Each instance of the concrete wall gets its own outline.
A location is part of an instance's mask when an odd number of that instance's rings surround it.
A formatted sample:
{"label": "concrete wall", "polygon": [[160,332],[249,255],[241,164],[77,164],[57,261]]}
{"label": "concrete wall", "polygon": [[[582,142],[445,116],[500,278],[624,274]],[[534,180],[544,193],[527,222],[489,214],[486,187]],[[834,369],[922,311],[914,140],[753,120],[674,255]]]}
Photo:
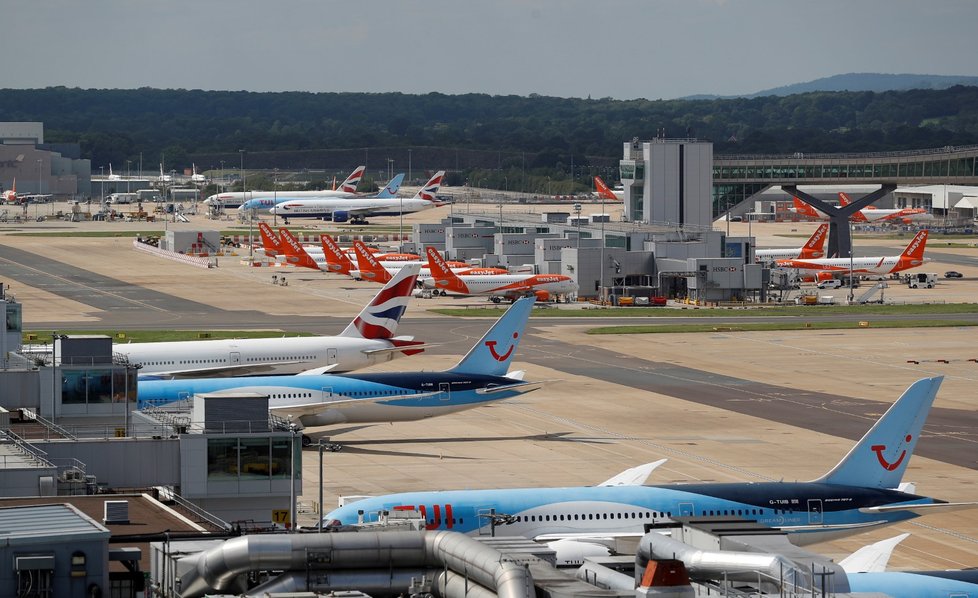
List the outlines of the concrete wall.
{"label": "concrete wall", "polygon": [[178,439],[156,439],[111,438],[73,441],[45,441],[33,442],[37,447],[47,452],[49,459],[77,459],[86,465],[86,474],[96,476],[99,483],[105,483],[112,487],[143,487],[159,485],[180,485],[180,448]]}

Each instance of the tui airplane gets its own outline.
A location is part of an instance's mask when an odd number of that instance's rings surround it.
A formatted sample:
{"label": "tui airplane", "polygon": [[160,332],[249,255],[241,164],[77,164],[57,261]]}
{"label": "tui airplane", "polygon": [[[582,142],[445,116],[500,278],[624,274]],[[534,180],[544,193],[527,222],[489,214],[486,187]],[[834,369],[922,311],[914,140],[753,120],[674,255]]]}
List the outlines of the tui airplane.
{"label": "tui airplane", "polygon": [[829,540],[939,511],[976,507],[978,503],[951,503],[915,494],[907,485],[898,488],[942,379],[938,377],[918,380],[889,409],[838,465],[819,479],[809,482],[737,483],[701,483],[642,486],[655,463],[631,469],[595,487],[501,489],[413,492],[366,498],[347,504],[325,515],[323,525],[333,527],[377,520],[383,513],[393,511],[418,511],[427,520],[427,529],[447,529],[475,535],[518,535],[545,542],[567,541],[600,544],[616,539],[638,538],[653,524],[668,522],[678,516],[737,516],[758,522],[786,533],[798,545]]}
{"label": "tui airplane", "polygon": [[147,381],[138,383],[138,398],[141,403],[165,404],[203,393],[257,393],[269,396],[270,412],[280,416],[293,418],[303,426],[320,426],[343,423],[369,423],[419,420],[469,409],[531,391],[540,387],[541,383],[524,382],[522,371],[507,374],[532,309],[535,298],[527,298],[515,303],[506,312],[453,368],[442,372],[419,371],[344,375],[305,375]]}

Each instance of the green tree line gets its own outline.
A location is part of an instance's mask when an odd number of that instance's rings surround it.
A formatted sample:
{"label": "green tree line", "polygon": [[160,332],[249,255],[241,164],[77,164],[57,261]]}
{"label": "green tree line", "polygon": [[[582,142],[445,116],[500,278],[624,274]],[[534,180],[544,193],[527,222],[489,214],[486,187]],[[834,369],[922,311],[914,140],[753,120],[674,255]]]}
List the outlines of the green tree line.
{"label": "green tree line", "polygon": [[411,163],[415,172],[444,168],[478,176],[477,171],[512,172],[525,180],[533,173],[538,187],[578,168],[590,172],[615,166],[622,153],[622,144],[634,138],[690,136],[713,141],[716,153],[816,153],[886,151],[978,144],[978,87],[957,86],[948,89],[881,92],[822,92],[743,99],[691,100],[627,100],[513,96],[377,93],[265,93],[159,89],[105,90],[60,87],[28,90],[6,89],[0,93],[0,121],[43,121],[48,142],[78,142],[95,167],[137,160],[142,153],[147,171],[165,154],[166,168],[211,168],[223,160],[228,168],[237,168],[240,149],[246,149],[248,168],[344,168],[367,162],[372,169],[384,168],[390,159],[401,172]]}

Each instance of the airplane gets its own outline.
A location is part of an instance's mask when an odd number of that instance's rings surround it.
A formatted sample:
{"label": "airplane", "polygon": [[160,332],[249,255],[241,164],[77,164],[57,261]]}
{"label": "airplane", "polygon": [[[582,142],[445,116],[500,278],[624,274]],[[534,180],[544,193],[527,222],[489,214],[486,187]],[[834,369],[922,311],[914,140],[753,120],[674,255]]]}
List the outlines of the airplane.
{"label": "airplane", "polygon": [[611,189],[599,176],[595,176],[594,181],[596,190],[595,194],[600,198],[615,201],[623,201],[624,197],[624,190],[619,191]]}
{"label": "airplane", "polygon": [[544,383],[523,381],[523,371],[508,373],[534,304],[534,297],[515,302],[454,367],[442,372],[413,371],[380,373],[279,376],[140,381],[137,388],[139,401],[164,404],[204,393],[257,393],[269,396],[269,411],[306,427],[348,423],[375,423],[418,420],[457,412],[513,397],[539,388]]}
{"label": "airplane", "polygon": [[[934,220],[933,215],[928,213],[925,209],[919,208],[885,209],[877,208],[874,206],[868,206],[852,215],[853,222],[900,221],[906,224],[921,220]],[[847,194],[843,192],[839,192],[840,206],[847,206],[851,201]]]}
{"label": "airplane", "polygon": [[809,259],[780,259],[775,261],[778,267],[797,269],[804,275],[814,276],[820,280],[830,277],[835,274],[848,274],[851,270],[853,274],[886,275],[917,267],[930,260],[923,256],[928,235],[928,230],[922,230],[916,234],[900,255],[881,257],[832,258]]}
{"label": "airplane", "polygon": [[[206,183],[207,179],[205,175],[197,173],[195,164],[192,164],[192,173],[190,179],[191,183]],[[111,164],[110,169],[111,171]]]}
{"label": "airplane", "polygon": [[16,178],[14,178],[12,182],[12,188],[0,194],[4,203],[13,204],[26,204],[40,200],[46,200],[52,197],[52,194],[21,194],[16,191]]}
{"label": "airplane", "polygon": [[521,536],[539,541],[598,545],[616,539],[636,541],[654,524],[674,521],[673,517],[733,515],[758,522],[783,533],[797,546],[839,538],[925,515],[978,507],[978,503],[952,503],[916,494],[912,484],[900,484],[943,377],[924,378],[912,384],[835,467],[813,482],[702,483],[643,485],[647,476],[664,460],[629,469],[595,487],[529,488],[407,492],[360,499],[328,512],[322,519],[323,526],[332,529],[378,520],[383,514],[398,511],[419,511],[429,530],[452,530],[472,535]]}
{"label": "airplane", "polygon": [[164,173],[163,169],[163,165],[164,164],[160,163],[160,175],[158,179],[158,182],[169,182],[173,181],[171,175],[168,175]]}
{"label": "airplane", "polygon": [[[210,206],[221,206],[225,208],[239,208],[246,200],[264,198],[274,198],[282,193],[275,191],[255,191],[241,192],[225,192],[211,195],[201,203]],[[297,191],[288,192],[290,197],[316,198],[335,197],[354,197],[356,189],[365,171],[365,166],[360,165],[342,183],[339,190]]]}
{"label": "airplane", "polygon": [[448,292],[465,295],[488,295],[493,303],[498,303],[504,298],[512,300],[522,296],[533,295],[544,302],[553,296],[577,293],[578,284],[571,278],[565,275],[543,274],[480,274],[476,275],[456,274],[450,269],[441,255],[435,248],[428,246],[427,253],[432,279],[422,282],[426,287],[438,290],[444,294]]}
{"label": "airplane", "polygon": [[[242,203],[238,210],[241,211],[255,210],[263,212],[270,210],[274,206],[284,202],[296,199],[297,192],[281,192],[276,196],[251,199]],[[392,198],[397,197],[397,193],[405,175],[402,172],[393,177],[383,189],[375,195],[368,198]],[[313,198],[312,196],[299,196],[306,199]],[[314,198],[323,198],[321,195]],[[340,195],[336,195],[332,197],[340,197]]]}
{"label": "airplane", "polygon": [[110,162],[109,167],[109,174],[107,178],[107,180],[120,180],[123,178],[121,175],[117,175],[113,173],[112,165]]}
{"label": "airplane", "polygon": [[761,249],[755,250],[755,256],[754,261],[758,263],[771,262],[780,259],[814,259],[824,257],[824,245],[827,239],[827,234],[829,226],[827,223],[822,223],[815,231],[808,240],[803,247],[798,248],[778,249]]}
{"label": "airplane", "polygon": [[297,199],[280,203],[269,210],[270,213],[286,218],[301,217],[332,219],[333,222],[347,222],[365,224],[367,216],[386,216],[408,214],[436,207],[442,205],[435,195],[441,184],[446,171],[439,171],[411,198],[353,198]]}
{"label": "airplane", "polygon": [[415,287],[418,267],[402,269],[346,327],[338,336],[327,336],[134,343],[114,345],[114,350],[139,368],[139,379],[216,375],[240,375],[274,371],[278,373],[313,372],[346,372],[389,361],[395,358],[423,352],[426,345],[410,337],[394,336],[400,319]]}
{"label": "airplane", "polygon": [[[357,265],[359,269],[351,273],[352,277],[385,284],[389,278],[401,268],[410,264],[417,264],[422,265],[417,282],[424,283],[432,278],[430,267],[427,262],[399,260],[389,260],[384,254],[371,254],[368,247],[359,240],[353,240],[354,254],[357,260]],[[446,261],[446,266],[457,274],[474,275],[501,274],[508,274],[507,270],[496,268],[481,268],[472,266],[464,262]]]}

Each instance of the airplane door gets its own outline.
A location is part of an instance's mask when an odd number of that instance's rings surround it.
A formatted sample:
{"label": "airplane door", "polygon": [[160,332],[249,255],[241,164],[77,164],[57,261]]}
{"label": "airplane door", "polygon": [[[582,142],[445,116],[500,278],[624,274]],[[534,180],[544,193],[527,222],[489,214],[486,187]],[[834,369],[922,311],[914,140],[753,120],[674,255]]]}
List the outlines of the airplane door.
{"label": "airplane door", "polygon": [[322,397],[322,401],[325,402],[333,401],[335,398],[331,387],[321,387]]}
{"label": "airplane door", "polygon": [[240,352],[229,352],[229,364],[233,366],[234,365],[240,365],[241,361],[241,357]]}
{"label": "airplane door", "polygon": [[447,401],[451,400],[451,388],[449,383],[439,383],[440,400]]}
{"label": "airplane door", "polygon": [[823,507],[821,499],[809,499],[808,504],[809,524],[820,525],[823,523]]}
{"label": "airplane door", "polygon": [[327,365],[332,365],[337,363],[337,350],[334,348],[328,348],[326,357],[327,361]]}
{"label": "airplane door", "polygon": [[684,502],[679,504],[679,512],[680,516],[686,517],[690,517],[695,515],[695,510],[693,502]]}

